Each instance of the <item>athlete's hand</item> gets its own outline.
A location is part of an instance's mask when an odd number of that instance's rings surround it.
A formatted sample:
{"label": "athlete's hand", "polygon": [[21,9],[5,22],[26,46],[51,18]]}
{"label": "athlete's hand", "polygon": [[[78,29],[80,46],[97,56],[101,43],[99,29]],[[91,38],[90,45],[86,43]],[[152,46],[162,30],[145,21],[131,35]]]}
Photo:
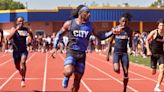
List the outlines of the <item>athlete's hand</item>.
{"label": "athlete's hand", "polygon": [[16,27],[16,30],[20,29],[23,25],[22,24],[18,24]]}
{"label": "athlete's hand", "polygon": [[150,56],[152,55],[151,51],[147,50],[147,55]]}
{"label": "athlete's hand", "polygon": [[129,48],[128,51],[129,54],[132,55],[132,48]]}
{"label": "athlete's hand", "polygon": [[53,55],[57,53],[57,50],[58,49],[54,48],[49,52],[51,53],[51,57],[54,58],[56,57]]}
{"label": "athlete's hand", "polygon": [[122,27],[118,27],[116,28],[112,28],[113,35],[114,34],[120,34],[123,28]]}

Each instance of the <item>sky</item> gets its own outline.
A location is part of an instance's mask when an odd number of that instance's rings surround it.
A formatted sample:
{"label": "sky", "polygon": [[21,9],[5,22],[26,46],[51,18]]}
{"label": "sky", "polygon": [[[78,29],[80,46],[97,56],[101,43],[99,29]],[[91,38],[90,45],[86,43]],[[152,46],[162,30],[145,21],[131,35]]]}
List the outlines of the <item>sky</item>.
{"label": "sky", "polygon": [[54,9],[58,7],[59,6],[77,6],[81,4],[91,5],[91,3],[95,2],[100,6],[102,6],[104,4],[109,4],[110,6],[114,6],[123,5],[123,3],[127,3],[131,6],[135,6],[144,7],[151,6],[149,5],[155,1],[156,0],[13,0],[15,1],[19,1],[25,5],[27,5],[27,8],[30,9]]}

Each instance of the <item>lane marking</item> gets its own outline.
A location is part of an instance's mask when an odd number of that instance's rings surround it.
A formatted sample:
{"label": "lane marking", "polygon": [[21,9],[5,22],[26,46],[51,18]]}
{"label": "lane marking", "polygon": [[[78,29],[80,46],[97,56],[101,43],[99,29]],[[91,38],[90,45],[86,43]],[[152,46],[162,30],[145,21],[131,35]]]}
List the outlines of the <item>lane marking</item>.
{"label": "lane marking", "polygon": [[[83,78],[83,80],[92,81],[105,81],[112,80],[114,79],[108,78]],[[136,78],[132,78],[128,80],[134,81],[132,80],[136,81],[136,80],[140,81],[144,81],[146,79]],[[43,78],[26,78],[26,80],[43,80]],[[47,78],[47,80],[63,80],[63,78]],[[22,78],[12,78],[12,80],[20,80]],[[0,78],[0,80],[5,80],[9,78],[7,78]],[[70,78],[70,80],[73,80],[73,78]],[[121,80],[123,79],[118,79]]]}
{"label": "lane marking", "polygon": [[12,58],[0,64],[0,66],[2,66],[10,62],[11,60],[12,62]]}
{"label": "lane marking", "polygon": [[[89,87],[83,80],[82,78],[81,81],[84,86],[87,90],[88,92],[92,92],[92,91]],[[63,55],[62,57],[60,53],[59,55],[62,59],[63,60],[64,60]]]}
{"label": "lane marking", "polygon": [[81,78],[81,82],[88,91],[88,92],[92,92],[92,91],[82,79]]}
{"label": "lane marking", "polygon": [[46,52],[45,64],[44,71],[43,84],[42,91],[45,92],[46,90],[46,84],[47,72],[47,54]]}
{"label": "lane marking", "polygon": [[[148,80],[150,80],[156,83],[157,81],[153,79],[138,73],[135,73],[135,72],[129,70],[129,73],[135,74],[133,74]],[[97,58],[93,58],[93,59],[95,59],[103,63],[109,64],[108,65],[113,65],[111,63],[104,62],[104,61]],[[161,83],[161,85],[164,85],[164,83]],[[90,56],[89,56],[90,57]],[[92,58],[92,57],[91,58]],[[146,68],[145,68],[146,69]],[[129,79],[130,79],[130,78]]]}
{"label": "lane marking", "polygon": [[[17,69],[4,83],[0,86],[0,91],[13,77],[18,73]],[[26,62],[30,61],[30,59],[37,53],[33,54],[31,57],[30,56]]]}
{"label": "lane marking", "polygon": [[[123,83],[121,81],[114,77],[105,72],[99,68],[87,62],[86,64],[87,64],[91,67],[97,70],[107,76],[111,78],[119,83],[123,85]],[[128,85],[127,87],[133,91],[135,92],[139,92],[133,88],[132,87]]]}

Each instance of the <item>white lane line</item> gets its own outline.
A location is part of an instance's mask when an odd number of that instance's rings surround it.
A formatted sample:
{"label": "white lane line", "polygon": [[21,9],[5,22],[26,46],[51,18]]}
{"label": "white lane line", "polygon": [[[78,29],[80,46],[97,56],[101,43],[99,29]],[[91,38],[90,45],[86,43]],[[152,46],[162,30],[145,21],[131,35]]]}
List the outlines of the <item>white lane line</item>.
{"label": "white lane line", "polygon": [[[84,86],[87,90],[88,92],[92,92],[92,91],[89,87],[83,80],[82,78],[81,81]],[[63,60],[64,61],[63,55],[62,57],[60,53],[59,55]]]}
{"label": "white lane line", "polygon": [[[137,66],[148,70],[151,71],[151,68],[147,67],[143,65],[140,65],[132,62],[128,62],[131,64],[135,66]],[[106,57],[106,55],[102,54],[100,56]]]}
{"label": "white lane line", "polygon": [[92,91],[82,79],[81,82],[88,91],[88,92],[92,92]]}
{"label": "white lane line", "polygon": [[[83,78],[83,80],[92,81],[105,81],[112,80],[114,79],[108,78]],[[44,78],[26,78],[26,80],[42,80]],[[137,80],[141,81],[139,80],[143,81],[145,79],[137,78],[132,78],[128,80],[134,81],[133,80],[135,81]],[[47,80],[63,80],[63,78],[47,78]],[[22,78],[12,78],[12,80],[20,80]],[[7,78],[0,78],[0,80],[5,80],[9,78]],[[73,78],[70,78],[70,80],[73,80]],[[118,79],[121,80],[123,79]]]}
{"label": "white lane line", "polygon": [[[15,74],[19,72],[17,71],[15,71],[4,83],[0,86],[0,90],[12,79],[15,75]],[[27,62],[31,60],[30,59],[37,53],[34,54],[30,57],[28,58]]]}
{"label": "white lane line", "polygon": [[[105,72],[99,68],[87,62],[88,65],[93,68],[97,70],[107,76],[111,78],[119,83],[123,85],[123,83],[121,81],[114,77]],[[132,87],[128,85],[127,87],[135,92],[139,92],[133,88]]]}
{"label": "white lane line", "polygon": [[43,84],[42,91],[45,92],[46,90],[46,84],[47,72],[47,52],[46,54],[45,62],[44,73]]}
{"label": "white lane line", "polygon": [[[153,79],[145,76],[138,73],[135,73],[135,72],[129,70],[129,73],[135,74],[133,74],[142,77],[142,78],[155,82],[156,83],[157,81]],[[102,63],[105,63],[109,65],[113,65],[111,63],[104,62],[101,60],[97,58],[93,58],[94,59],[101,61]],[[164,85],[164,83],[161,83],[162,85]],[[92,57],[91,57],[92,58]],[[146,69],[146,68],[145,68]]]}
{"label": "white lane line", "polygon": [[0,64],[0,66],[2,66],[10,62],[11,60],[12,62],[12,58]]}
{"label": "white lane line", "polygon": [[[26,80],[41,80],[43,78],[26,78]],[[12,78],[12,80],[19,80],[23,78],[21,78]],[[0,80],[5,80],[9,78],[7,78],[0,78]]]}

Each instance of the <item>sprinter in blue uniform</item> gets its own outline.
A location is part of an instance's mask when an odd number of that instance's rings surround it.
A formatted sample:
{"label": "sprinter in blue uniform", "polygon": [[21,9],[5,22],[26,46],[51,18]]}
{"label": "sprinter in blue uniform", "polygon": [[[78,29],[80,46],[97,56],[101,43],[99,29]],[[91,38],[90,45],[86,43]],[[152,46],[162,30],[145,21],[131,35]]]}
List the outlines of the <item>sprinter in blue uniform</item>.
{"label": "sprinter in blue uniform", "polygon": [[123,78],[124,87],[123,92],[126,92],[126,88],[128,83],[128,76],[129,60],[127,51],[128,43],[129,41],[129,46],[131,50],[132,44],[132,32],[128,26],[128,23],[131,19],[131,15],[128,13],[124,13],[120,18],[119,22],[119,26],[118,24],[115,28],[112,29],[115,30],[120,30],[119,33],[120,34],[114,35],[115,39],[114,37],[115,43],[114,47],[113,60],[113,64],[114,70],[116,73],[120,73],[120,64],[121,62],[124,74],[124,80]]}
{"label": "sprinter in blue uniform", "polygon": [[25,87],[25,83],[26,67],[26,62],[28,54],[27,47],[26,37],[29,35],[32,37],[33,37],[32,34],[31,30],[30,32],[29,29],[26,27],[24,27],[24,19],[23,17],[19,17],[17,18],[16,19],[15,26],[11,28],[11,33],[8,37],[8,40],[11,40],[11,42],[13,46],[13,56],[16,69],[18,70],[22,78],[21,82],[21,86],[24,87]]}
{"label": "sprinter in blue uniform", "polygon": [[86,50],[88,46],[89,40],[91,34],[97,35],[96,36],[101,39],[105,39],[111,36],[112,36],[113,33],[116,33],[111,31],[103,34],[98,34],[94,33],[92,26],[93,25],[89,22],[90,12],[88,7],[84,5],[79,5],[75,11],[73,13],[73,19],[71,20],[66,21],[61,29],[57,34],[54,41],[54,51],[51,52],[56,52],[57,44],[59,40],[62,37],[60,36],[66,32],[68,32],[68,35],[69,41],[67,45],[67,49],[66,58],[64,64],[64,78],[62,84],[63,87],[66,88],[67,88],[70,76],[73,74],[75,75],[73,86],[71,90],[71,92],[78,92],[78,91],[80,87],[80,81],[84,73],[85,68]]}
{"label": "sprinter in blue uniform", "polygon": [[156,85],[154,89],[155,92],[161,92],[162,90],[161,91],[160,86],[162,82],[164,74],[164,53],[163,49],[164,37],[164,19],[160,19],[158,22],[158,26],[157,29],[154,30],[150,32],[150,33],[147,38],[146,42],[147,54],[149,56],[151,56],[151,64],[150,64],[152,69],[152,73],[153,75],[156,74],[157,62],[159,65],[159,72]]}

